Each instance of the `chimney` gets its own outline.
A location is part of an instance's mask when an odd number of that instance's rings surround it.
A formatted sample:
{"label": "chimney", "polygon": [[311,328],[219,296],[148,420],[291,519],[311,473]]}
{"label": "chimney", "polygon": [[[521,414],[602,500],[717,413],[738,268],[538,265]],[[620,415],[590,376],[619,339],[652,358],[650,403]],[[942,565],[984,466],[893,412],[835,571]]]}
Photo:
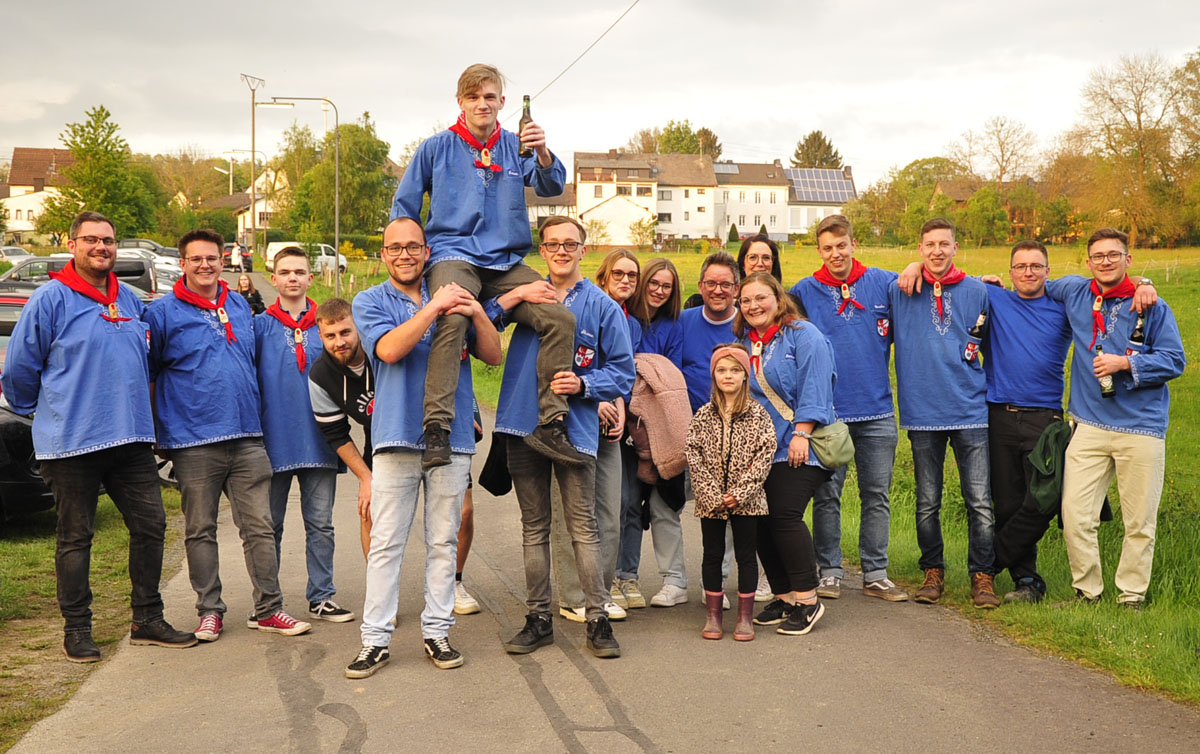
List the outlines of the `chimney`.
{"label": "chimney", "polygon": [[610,158],[616,158],[617,156],[617,150],[615,149],[610,149],[608,154]]}
{"label": "chimney", "polygon": [[853,181],[852,174],[852,170],[850,165],[845,165],[842,170],[844,178],[849,181]]}
{"label": "chimney", "polygon": [[773,162],[774,165],[778,167],[782,167],[781,162],[781,160],[777,158]]}

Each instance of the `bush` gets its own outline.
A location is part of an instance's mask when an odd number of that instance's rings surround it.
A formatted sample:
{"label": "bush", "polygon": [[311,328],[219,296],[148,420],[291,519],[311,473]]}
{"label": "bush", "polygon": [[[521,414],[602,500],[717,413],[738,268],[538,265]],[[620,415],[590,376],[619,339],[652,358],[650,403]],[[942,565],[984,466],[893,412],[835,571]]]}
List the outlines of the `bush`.
{"label": "bush", "polygon": [[736,224],[731,224],[728,235],[727,240],[729,242],[738,242],[740,239],[738,231]]}

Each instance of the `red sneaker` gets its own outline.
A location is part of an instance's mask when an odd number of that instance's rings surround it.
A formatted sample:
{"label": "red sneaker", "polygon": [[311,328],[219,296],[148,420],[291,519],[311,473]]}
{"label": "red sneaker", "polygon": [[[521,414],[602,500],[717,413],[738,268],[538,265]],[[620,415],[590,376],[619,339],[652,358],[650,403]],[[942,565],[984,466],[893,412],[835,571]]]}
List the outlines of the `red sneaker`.
{"label": "red sneaker", "polygon": [[257,621],[257,629],[261,631],[278,633],[289,636],[303,634],[311,629],[311,624],[303,621],[298,621],[281,610],[268,617]]}
{"label": "red sneaker", "polygon": [[214,642],[218,640],[223,627],[222,620],[220,616],[214,613],[210,613],[204,615],[201,619],[199,626],[193,633],[199,641],[210,642]]}

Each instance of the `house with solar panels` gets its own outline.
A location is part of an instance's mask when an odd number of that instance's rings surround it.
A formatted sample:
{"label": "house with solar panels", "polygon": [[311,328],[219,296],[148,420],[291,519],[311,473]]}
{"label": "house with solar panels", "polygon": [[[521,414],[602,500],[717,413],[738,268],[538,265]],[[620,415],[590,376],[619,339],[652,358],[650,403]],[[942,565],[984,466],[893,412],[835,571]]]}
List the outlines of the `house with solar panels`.
{"label": "house with solar panels", "polygon": [[717,186],[717,209],[721,216],[718,233],[721,239],[728,238],[730,226],[736,225],[740,239],[756,234],[765,224],[769,238],[780,242],[788,240],[789,227],[788,206],[790,191],[788,180],[779,159],[767,164],[724,161],[714,164]]}
{"label": "house with solar panels", "polygon": [[805,234],[819,222],[830,215],[841,213],[846,202],[857,198],[851,168],[847,166],[840,169],[792,168],[784,170],[789,184],[788,209],[788,234]]}

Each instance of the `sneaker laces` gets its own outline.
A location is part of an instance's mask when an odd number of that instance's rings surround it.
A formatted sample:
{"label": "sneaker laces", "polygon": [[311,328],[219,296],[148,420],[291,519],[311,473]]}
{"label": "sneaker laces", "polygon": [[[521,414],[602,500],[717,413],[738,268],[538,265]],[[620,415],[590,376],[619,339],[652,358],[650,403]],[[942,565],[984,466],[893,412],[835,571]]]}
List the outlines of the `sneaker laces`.
{"label": "sneaker laces", "polygon": [[363,646],[357,656],[354,662],[364,662],[368,660],[375,648],[371,646]]}
{"label": "sneaker laces", "polygon": [[213,614],[207,614],[201,619],[198,631],[216,632],[218,628],[218,617]]}
{"label": "sneaker laces", "polygon": [[943,580],[935,569],[926,570],[922,588],[940,586]]}
{"label": "sneaker laces", "polygon": [[978,591],[985,594],[994,594],[992,578],[989,574],[981,573],[977,573],[974,578],[974,584],[977,590]]}
{"label": "sneaker laces", "polygon": [[295,627],[298,622],[289,615],[282,611],[278,611],[267,620],[269,621],[273,620],[289,628]]}
{"label": "sneaker laces", "polygon": [[430,639],[438,653],[450,653],[453,651],[447,637],[434,637]]}

